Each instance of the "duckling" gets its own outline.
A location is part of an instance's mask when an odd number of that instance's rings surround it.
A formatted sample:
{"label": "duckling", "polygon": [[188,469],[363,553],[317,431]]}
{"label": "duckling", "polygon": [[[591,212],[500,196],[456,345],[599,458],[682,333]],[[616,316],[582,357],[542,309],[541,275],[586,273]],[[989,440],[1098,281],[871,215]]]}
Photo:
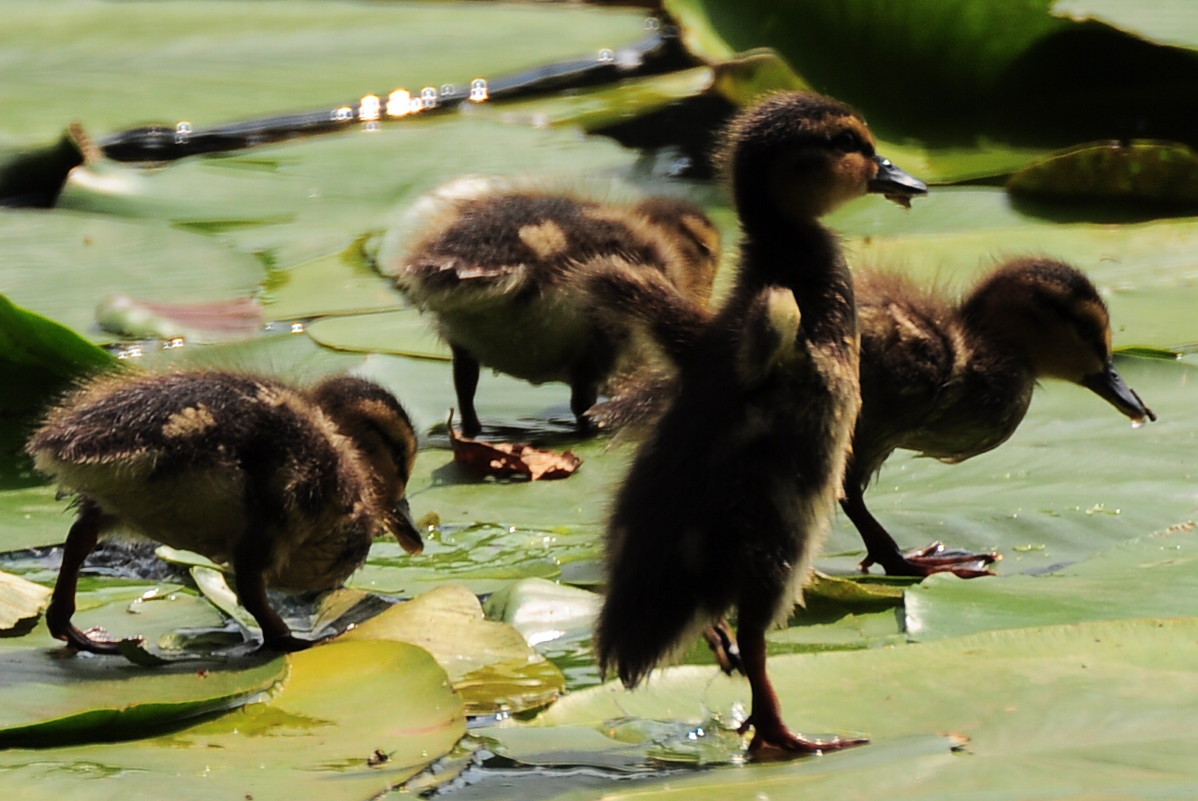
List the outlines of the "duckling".
{"label": "duckling", "polygon": [[581,429],[589,427],[584,412],[594,404],[607,379],[631,348],[629,328],[597,318],[579,281],[580,272],[626,269],[660,274],[685,297],[705,305],[710,296],[720,251],[718,230],[697,206],[678,198],[650,197],[633,204],[602,203],[574,196],[484,182],[444,190],[437,201],[421,205],[422,214],[430,211],[434,222],[397,263],[384,268],[416,305],[431,313],[452,354],[454,382],[463,433],[470,438],[482,431],[474,403],[481,364],[537,384],[559,380],[571,385],[571,408]]}
{"label": "duckling", "polygon": [[638,453],[615,500],[607,531],[607,593],[596,628],[596,652],[602,670],[614,669],[626,686],[635,686],[658,663],[735,606],[738,611],[740,660],[752,692],[752,753],[791,754],[837,749],[866,742],[857,738],[806,739],[788,731],[766,669],[766,630],[792,609],[840,492],[847,450],[859,403],[857,332],[852,281],[835,237],[817,218],[857,196],[876,191],[903,203],[927,187],[875,153],[874,139],[862,118],[841,103],[812,93],[778,93],[737,117],[729,128],[724,161],[743,233],[738,274],[728,299],[681,357],[678,390]]}
{"label": "duckling", "polygon": [[26,447],[37,469],[77,495],[78,515],[68,534],[60,571],[45,618],[52,635],[79,650],[115,654],[116,642],[93,639],[72,624],[79,569],[100,538],[119,528],[177,548],[189,549],[234,568],[236,595],[261,626],[265,648],[292,652],[313,643],[296,637],[267,601],[266,587],[306,590],[334,589],[364,562],[374,536],[389,531],[409,553],[420,552],[423,540],[409,515],[405,492],[418,445],[409,418],[392,394],[372,382],[349,376],[329,378],[308,389],[297,389],[270,378],[211,370],[165,374],[119,373],[92,378],[53,407]]}
{"label": "duckling", "polygon": [[888,574],[921,576],[948,570],[964,577],[985,575],[998,554],[942,553],[939,544],[905,555],[866,507],[863,492],[894,449],[910,449],[952,464],[991,450],[1008,439],[1024,417],[1038,378],[1060,379],[1085,386],[1134,421],[1155,420],[1156,416],[1123,380],[1113,366],[1108,310],[1095,287],[1081,271],[1061,261],[1036,257],[1011,260],[989,273],[957,304],[915,286],[909,279],[893,274],[866,273],[858,276],[858,307],[862,338],[861,369],[862,410],[856,422],[841,505],[868,547],[863,569],[877,562]]}

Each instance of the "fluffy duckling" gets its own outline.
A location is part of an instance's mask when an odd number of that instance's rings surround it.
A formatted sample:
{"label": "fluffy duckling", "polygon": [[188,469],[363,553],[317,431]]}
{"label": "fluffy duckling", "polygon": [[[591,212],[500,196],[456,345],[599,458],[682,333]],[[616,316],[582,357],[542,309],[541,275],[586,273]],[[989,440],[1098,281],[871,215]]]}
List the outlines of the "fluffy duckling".
{"label": "fluffy duckling", "polygon": [[372,382],[349,376],[330,378],[305,391],[264,377],[214,371],[154,375],[119,373],[90,380],[53,408],[26,447],[38,469],[78,496],[78,516],[68,535],[59,575],[46,616],[51,635],[80,650],[114,654],[117,643],[93,639],[71,624],[79,569],[101,536],[119,528],[177,548],[188,549],[233,567],[237,597],[262,628],[265,648],[290,652],[313,644],[295,636],[267,601],[267,586],[308,591],[336,588],[364,561],[375,536],[389,531],[408,552],[420,552],[423,542],[408,513],[405,490],[418,446],[408,416],[392,394]]}
{"label": "fluffy duckling", "polygon": [[586,410],[592,406],[630,343],[628,327],[597,318],[579,276],[624,269],[659,274],[688,299],[705,305],[710,296],[720,248],[718,230],[697,206],[676,198],[652,197],[633,204],[601,203],[576,197],[482,182],[444,191],[438,201],[420,207],[430,212],[434,222],[397,263],[384,268],[416,305],[431,313],[452,351],[454,382],[463,434],[473,437],[482,430],[474,403],[481,365],[536,383],[563,381],[571,385],[571,408],[581,428],[587,428]]}
{"label": "fluffy duckling", "polygon": [[596,629],[596,651],[602,669],[614,669],[626,686],[636,685],[658,663],[734,606],[738,609],[740,659],[752,691],[752,752],[800,753],[835,749],[864,742],[858,739],[808,740],[788,731],[766,670],[766,630],[791,611],[839,495],[848,445],[859,404],[858,343],[852,281],[835,237],[817,219],[846,201],[876,191],[902,202],[927,188],[875,153],[873,137],[860,116],[836,101],[813,94],[780,93],[738,117],[729,128],[725,163],[743,232],[739,272],[729,298],[679,361],[679,390],[639,452],[617,496],[607,531],[607,594]]}
{"label": "fluffy duckling", "polygon": [[861,387],[863,402],[853,438],[841,505],[864,539],[868,554],[861,567],[879,563],[888,574],[921,576],[947,570],[967,578],[988,573],[984,566],[998,558],[997,554],[942,553],[938,544],[904,555],[886,530],[867,510],[863,496],[870,480],[895,448],[914,450],[952,464],[996,448],[1010,436],[1025,416],[1036,380],[1050,377],[1084,385],[1134,421],[1155,420],[1155,415],[1125,383],[1113,366],[1108,311],[1092,282],[1073,266],[1047,258],[1022,258],[1005,263],[987,275],[956,305],[895,274],[859,274],[857,285],[861,340]]}

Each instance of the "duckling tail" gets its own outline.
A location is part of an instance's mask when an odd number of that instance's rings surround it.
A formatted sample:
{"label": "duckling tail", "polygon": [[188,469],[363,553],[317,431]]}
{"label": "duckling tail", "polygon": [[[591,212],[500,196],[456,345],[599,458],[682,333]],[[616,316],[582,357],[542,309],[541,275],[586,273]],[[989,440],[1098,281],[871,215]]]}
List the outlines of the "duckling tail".
{"label": "duckling tail", "polygon": [[686,645],[688,636],[719,617],[719,613],[705,614],[703,600],[696,595],[694,582],[688,582],[673,560],[660,558],[642,559],[624,552],[610,573],[607,595],[596,626],[594,645],[601,672],[605,675],[613,670],[629,689],[642,681],[656,665],[670,657]]}
{"label": "duckling tail", "polygon": [[631,263],[619,258],[607,257],[583,264],[586,290],[592,301],[591,305],[602,324],[619,329],[631,326],[645,330],[673,361],[678,362],[686,357],[711,317],[711,313],[706,307],[682,294],[664,273],[650,267]]}

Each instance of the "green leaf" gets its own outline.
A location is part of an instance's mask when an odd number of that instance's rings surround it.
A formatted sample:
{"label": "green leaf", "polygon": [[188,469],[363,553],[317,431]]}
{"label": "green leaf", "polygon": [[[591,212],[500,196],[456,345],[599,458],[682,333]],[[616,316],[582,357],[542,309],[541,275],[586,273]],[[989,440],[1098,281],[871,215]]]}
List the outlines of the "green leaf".
{"label": "green leaf", "polygon": [[4,571],[0,571],[0,636],[11,636],[22,633],[32,626],[48,604],[51,591],[45,587]]}
{"label": "green leaf", "polygon": [[923,283],[947,288],[963,286],[1004,259],[1030,255],[1040,255],[1062,259],[1085,271],[1103,293],[1110,309],[1115,343],[1119,346],[1154,346],[1172,348],[1185,345],[1198,339],[1191,317],[1191,298],[1178,290],[1198,279],[1198,229],[1190,218],[1123,226],[1089,225],[1027,226],[944,235],[888,237],[874,236],[850,242],[851,261],[856,268],[900,269]]}
{"label": "green leaf", "polygon": [[[154,121],[171,126],[184,119],[197,128],[242,119],[352,104],[365,93],[387,93],[398,86],[414,89],[499,76],[624,45],[644,36],[642,12],[578,7],[548,10],[531,6],[405,2],[380,4],[331,3],[302,0],[282,6],[247,4],[216,15],[205,2],[138,3],[101,9],[83,0],[68,0],[49,6],[28,0],[6,2],[5,27],[12,41],[21,43],[8,78],[0,81],[0,105],[10,110],[3,127],[11,134],[49,139],[71,118],[97,133]],[[47,99],[62,96],[62,86],[72,87],[61,111],[47,113]],[[517,36],[522,46],[510,46]]]}
{"label": "green leaf", "polygon": [[119,220],[110,217],[61,211],[8,210],[0,214],[0,235],[6,243],[0,258],[8,299],[101,342],[114,339],[95,330],[95,306],[105,294],[120,293],[147,300],[203,302],[248,296],[255,291],[264,275],[259,261],[203,236],[171,229],[159,223]]}
{"label": "green leaf", "polygon": [[[665,8],[682,27],[687,47],[709,61],[723,61],[738,52],[761,47],[774,47],[809,85],[861,108],[882,140],[904,141],[913,138],[936,148],[967,149],[1063,147],[1077,142],[1128,136],[1193,142],[1193,126],[1176,109],[1192,107],[1198,96],[1198,57],[1192,52],[1156,45],[1097,22],[1079,23],[1053,15],[1053,1],[979,2],[972,0],[917,0],[897,4],[882,0],[819,0],[802,3],[777,3],[765,0],[731,3],[720,0],[666,0]],[[1194,29],[1193,14],[1174,3],[1167,7],[1181,32]],[[1168,19],[1159,7],[1141,13],[1127,12],[1124,17]],[[1129,130],[1129,109],[1134,109],[1137,131]]]}
{"label": "green leaf", "polygon": [[1128,3],[1117,0],[1054,0],[1050,8],[1054,15],[1078,21],[1097,20],[1158,43],[1198,49],[1198,19],[1193,12],[1193,7],[1185,0],[1154,0],[1150,2]]}
{"label": "green leaf", "polygon": [[[1192,450],[1194,366],[1153,360],[1119,359],[1119,372],[1159,415],[1159,421],[1133,430],[1124,417],[1085,389],[1049,380],[1036,389],[1028,416],[1008,441],[993,451],[952,466],[899,450],[887,461],[865,496],[871,511],[905,549],[936,541],[975,552],[997,550],[1005,558],[994,567],[1000,575],[1050,570],[1194,516]],[[843,516],[839,516],[819,567],[828,572],[855,573],[863,548],[859,535]]]}
{"label": "green leaf", "polygon": [[[117,791],[123,796],[160,797],[178,795],[183,781],[185,794],[270,801],[295,798],[298,787],[306,798],[352,801],[374,797],[411,777],[447,752],[466,730],[460,699],[453,694],[436,662],[419,648],[400,643],[378,641],[329,644],[287,656],[269,664],[290,664],[290,672],[280,693],[182,731],[134,742],[0,752],[6,787],[23,798],[52,798],[69,794],[78,798],[110,798]],[[124,664],[126,673],[167,677],[161,669],[149,671]],[[119,775],[118,783],[94,780]],[[193,673],[195,683],[208,681]]]}
{"label": "green leaf", "polygon": [[[1085,788],[1100,788],[1111,797],[1135,799],[1184,798],[1198,786],[1198,773],[1189,757],[1198,740],[1188,722],[1198,711],[1198,676],[1190,668],[1198,653],[1198,619],[1121,621],[996,632],[901,648],[771,658],[769,669],[789,722],[810,735],[825,732],[868,732],[874,743],[853,751],[776,766],[754,766],[636,783],[635,798],[719,798],[764,792],[773,800],[810,797],[1012,799],[1032,797],[1080,798]],[[530,725],[550,728],[542,742],[551,742],[555,727],[588,726],[615,734],[619,720],[703,722],[709,710],[724,712],[749,699],[746,681],[721,677],[713,668],[683,667],[655,673],[643,689],[628,693],[615,683],[571,695],[537,717]],[[892,747],[914,746],[933,732],[954,732],[969,741],[958,755],[926,742],[898,769],[890,761]],[[629,793],[610,783],[603,797],[620,798]],[[868,757],[874,750],[883,751],[881,765]],[[503,741],[503,728],[484,732]]]}
{"label": "green leaf", "polygon": [[1186,145],[1176,143],[1135,141],[1127,143],[1107,142],[1081,145],[1023,167],[1007,181],[1006,188],[1017,196],[1052,199],[1058,202],[1097,201],[1150,204],[1162,213],[1171,209],[1192,212],[1198,204],[1198,156]]}
{"label": "green leaf", "polygon": [[446,361],[450,358],[449,349],[433,330],[430,319],[413,309],[397,311],[340,316],[317,320],[308,326],[308,333],[319,344],[338,350],[372,352]]}
{"label": "green leaf", "polygon": [[0,742],[6,747],[119,740],[239,705],[253,695],[269,690],[286,677],[287,667],[285,659],[256,659],[231,666],[213,664],[198,670],[195,664],[173,669],[139,670],[118,658],[54,657],[55,652],[41,649],[0,649]]}
{"label": "green leaf", "polygon": [[18,486],[33,482],[28,461],[18,456],[40,413],[48,400],[68,387],[70,381],[91,372],[113,366],[117,361],[106,352],[86,341],[64,326],[12,303],[5,295],[0,294],[0,427],[0,486]]}
{"label": "green leaf", "polygon": [[486,620],[475,594],[461,586],[443,585],[407,602],[392,607],[341,636],[338,641],[386,639],[412,643],[425,649],[444,667],[454,687],[463,697],[468,715],[516,713],[545,706],[559,695],[565,683],[561,673],[531,648],[518,630],[504,623]]}
{"label": "green leaf", "polygon": [[906,592],[906,632],[915,640],[929,640],[983,631],[1081,621],[1163,617],[1198,617],[1198,541],[1193,532],[1195,524],[1190,522],[1110,548],[1087,560],[1043,574],[1005,576],[996,580],[964,581],[947,574],[933,576]]}

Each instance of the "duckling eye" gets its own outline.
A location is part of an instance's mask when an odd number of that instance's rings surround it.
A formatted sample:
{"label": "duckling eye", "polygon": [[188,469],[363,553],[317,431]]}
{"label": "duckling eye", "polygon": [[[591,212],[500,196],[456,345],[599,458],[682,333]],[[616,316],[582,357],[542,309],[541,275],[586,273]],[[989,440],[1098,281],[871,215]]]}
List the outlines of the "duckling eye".
{"label": "duckling eye", "polygon": [[837,149],[846,152],[863,152],[865,148],[860,138],[853,131],[843,131],[831,139],[830,144]]}

